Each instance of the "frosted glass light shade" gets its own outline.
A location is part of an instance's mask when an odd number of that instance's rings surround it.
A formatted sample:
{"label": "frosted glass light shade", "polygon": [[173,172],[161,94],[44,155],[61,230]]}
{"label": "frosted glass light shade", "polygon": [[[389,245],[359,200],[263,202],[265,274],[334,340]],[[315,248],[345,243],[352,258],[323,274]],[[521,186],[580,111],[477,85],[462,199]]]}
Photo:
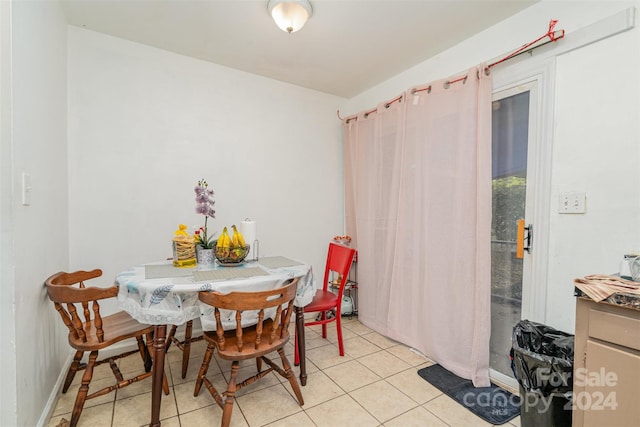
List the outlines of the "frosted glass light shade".
{"label": "frosted glass light shade", "polygon": [[278,27],[289,33],[295,32],[301,29],[312,14],[312,7],[308,0],[270,0],[268,4],[268,9]]}

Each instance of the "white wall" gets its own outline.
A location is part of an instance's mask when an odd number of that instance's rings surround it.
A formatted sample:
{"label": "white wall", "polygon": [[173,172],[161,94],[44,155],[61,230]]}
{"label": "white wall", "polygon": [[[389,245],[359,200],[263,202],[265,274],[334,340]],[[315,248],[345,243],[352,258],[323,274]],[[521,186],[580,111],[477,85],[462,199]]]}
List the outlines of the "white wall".
{"label": "white wall", "polygon": [[536,39],[546,32],[550,19],[557,19],[556,30],[565,29],[568,36],[573,32],[617,12],[633,6],[638,7],[638,0],[621,1],[611,0],[541,0],[540,2],[443,52],[348,100],[340,110],[343,117],[374,107],[383,100],[392,99],[408,88],[451,76],[456,77],[464,73],[472,66],[500,58],[527,43]]}
{"label": "white wall", "polygon": [[[556,64],[554,116],[554,140],[545,142],[554,145],[550,195],[548,271],[540,273],[545,280],[533,286],[546,286],[546,313],[536,320],[573,334],[575,320],[575,303],[573,295],[573,278],[596,273],[610,274],[617,272],[622,255],[632,250],[640,250],[640,169],[639,118],[640,31],[637,26],[633,30],[620,34],[558,57]],[[543,1],[442,53],[349,100],[341,107],[341,115],[346,116],[374,107],[381,101],[391,99],[408,88],[450,76],[456,76],[473,65],[496,59],[545,33],[550,19],[559,19],[556,29],[566,29],[567,39],[576,31],[633,6],[640,8],[640,1]],[[567,191],[587,192],[587,213],[583,215],[558,215],[558,195]]]}
{"label": "white wall", "polygon": [[[458,73],[482,61],[492,59],[543,33],[550,18],[560,19],[558,26],[570,32],[639,2],[567,2],[545,1],[498,25],[348,101],[80,29],[66,27],[57,2],[13,1],[12,31],[8,34],[5,1],[0,18],[2,74],[0,183],[3,197],[0,207],[2,301],[2,411],[0,425],[36,425],[69,352],[65,333],[42,288],[42,280],[56,270],[102,267],[106,285],[118,271],[133,264],[169,256],[170,236],[178,223],[201,224],[201,218],[195,215],[192,188],[197,179],[206,177],[216,190],[218,217],[211,225],[215,230],[249,216],[258,221],[262,254],[281,253],[311,261],[318,275],[323,265],[327,240],[342,229],[342,161],[340,127],[335,118],[336,105],[344,115],[369,108],[411,86]],[[588,214],[572,218],[549,212],[552,235],[548,281],[547,323],[566,330],[573,330],[573,300],[570,278],[590,273],[615,271],[621,255],[640,242],[638,173],[639,153],[638,28],[558,59],[552,190],[552,200],[568,189],[588,192]],[[22,170],[32,174],[32,205],[21,206],[20,185]],[[12,37],[13,60],[5,52],[8,35]],[[13,95],[13,106],[6,101],[7,83]],[[9,61],[13,82],[4,70]],[[7,118],[7,107],[12,108],[13,118]]]}
{"label": "white wall", "polygon": [[[561,56],[557,60],[556,110],[552,175],[552,210],[550,216],[550,234],[552,238],[549,255],[547,302],[547,317],[550,322],[572,328],[575,319],[574,306],[566,286],[573,278],[595,273],[608,274],[618,272],[622,254],[640,250],[640,131],[640,29],[636,28]],[[557,213],[559,193],[572,191],[586,192],[587,198],[587,213],[583,215],[561,215]]]}
{"label": "white wall", "polygon": [[3,385],[0,389],[0,425],[9,426],[17,424],[16,367],[15,338],[16,330],[15,325],[14,302],[16,289],[15,282],[13,243],[14,230],[13,209],[13,198],[5,195],[12,195],[12,140],[11,57],[11,2],[0,2],[0,195],[0,262],[0,286],[2,290],[0,294],[0,342],[5,343],[0,348],[0,375],[3,379]]}
{"label": "white wall", "polygon": [[[55,270],[68,268],[67,185],[67,149],[66,145],[67,97],[67,24],[57,2],[18,1],[11,4],[11,33],[2,32],[4,48],[5,36],[11,36],[11,117],[7,123],[3,113],[2,171],[3,191],[2,227],[3,231],[2,290],[13,296],[13,300],[2,298],[3,328],[10,327],[15,331],[15,340],[2,340],[3,394],[2,426],[32,426],[37,424],[69,352],[66,335],[61,333],[61,321],[47,297],[43,284],[44,279]],[[31,174],[32,197],[30,206],[23,206],[21,196],[21,176],[23,171]],[[5,408],[5,393],[13,396],[14,407]],[[5,357],[8,352],[14,352],[13,363],[5,366]],[[12,128],[7,142],[4,130],[7,124]],[[7,188],[5,178],[11,179],[11,187]],[[2,52],[3,71],[7,58]],[[1,106],[7,106],[4,92]],[[11,237],[5,241],[5,234]]]}
{"label": "white wall", "polygon": [[[42,286],[43,280],[55,271],[100,267],[105,271],[103,284],[110,284],[117,272],[131,265],[170,256],[170,239],[179,222],[200,226],[202,219],[194,213],[194,184],[200,178],[207,178],[216,192],[218,218],[209,225],[215,230],[249,217],[258,221],[262,255],[283,254],[309,261],[322,273],[328,240],[342,231],[342,175],[340,127],[334,112],[342,99],[76,28],[68,29],[57,2],[18,1],[1,3],[0,28],[2,39],[0,84],[2,89],[0,183],[2,187],[1,221],[2,337],[2,426],[31,426],[46,421],[70,353],[64,329]],[[30,206],[21,206],[21,172],[31,173],[33,191]]]}
{"label": "white wall", "polygon": [[105,283],[110,283],[117,273],[134,265],[171,257],[171,239],[179,223],[203,225],[204,217],[195,214],[194,187],[199,178],[205,178],[215,191],[217,218],[209,223],[210,230],[221,230],[248,217],[257,221],[261,255],[286,255],[311,262],[317,274],[322,274],[328,242],[343,230],[343,204],[341,124],[335,117],[336,109],[343,99],[71,26],[69,32],[69,186],[70,256],[72,269],[103,268]]}

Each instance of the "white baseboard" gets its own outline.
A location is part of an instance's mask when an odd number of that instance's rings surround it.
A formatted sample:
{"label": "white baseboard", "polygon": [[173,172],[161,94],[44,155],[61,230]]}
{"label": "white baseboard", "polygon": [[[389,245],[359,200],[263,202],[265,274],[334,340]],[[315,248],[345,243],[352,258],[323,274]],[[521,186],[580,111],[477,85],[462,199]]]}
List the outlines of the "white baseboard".
{"label": "white baseboard", "polygon": [[[67,372],[72,362],[75,351],[71,350],[66,360],[61,369],[57,379],[39,419],[36,427],[46,427],[52,415],[65,380]],[[103,360],[115,355],[130,351],[137,350],[137,340],[129,339],[113,345],[104,350],[99,353],[99,360]],[[184,328],[179,328],[176,337],[182,339],[184,338]],[[193,333],[194,336],[201,333],[201,328],[196,329],[194,326]],[[89,353],[86,353],[81,361],[86,363]]]}
{"label": "white baseboard", "polygon": [[42,412],[37,424],[38,427],[42,427],[47,426],[55,408],[56,402],[57,404],[58,395],[63,385],[66,374],[73,359],[74,351],[71,351],[62,367],[55,384],[50,394],[46,404]]}

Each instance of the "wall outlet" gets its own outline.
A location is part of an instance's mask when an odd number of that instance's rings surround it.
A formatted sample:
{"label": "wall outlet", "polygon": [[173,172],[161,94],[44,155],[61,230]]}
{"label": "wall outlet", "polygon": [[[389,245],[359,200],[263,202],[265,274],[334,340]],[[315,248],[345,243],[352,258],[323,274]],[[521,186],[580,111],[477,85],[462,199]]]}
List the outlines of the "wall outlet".
{"label": "wall outlet", "polygon": [[580,192],[568,192],[566,193],[561,193],[559,196],[559,214],[582,214],[586,213],[586,193]]}

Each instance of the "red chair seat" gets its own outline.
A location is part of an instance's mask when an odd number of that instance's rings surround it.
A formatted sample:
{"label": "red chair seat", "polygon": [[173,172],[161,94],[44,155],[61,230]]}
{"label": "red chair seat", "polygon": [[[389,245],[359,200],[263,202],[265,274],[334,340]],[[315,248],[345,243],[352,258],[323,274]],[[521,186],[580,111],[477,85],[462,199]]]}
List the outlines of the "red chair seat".
{"label": "red chair seat", "polygon": [[305,311],[311,312],[322,311],[330,310],[336,307],[337,303],[337,297],[338,297],[335,293],[328,291],[318,290],[315,295],[311,303],[305,306]]}
{"label": "red chair seat", "polygon": [[[322,289],[317,290],[312,302],[304,307],[304,313],[320,312],[322,314],[314,321],[305,322],[304,326],[322,325],[322,334],[323,338],[327,338],[327,324],[332,322],[336,323],[339,352],[340,356],[344,356],[344,348],[342,336],[341,321],[341,306],[344,289],[347,282],[349,273],[356,250],[345,246],[334,243],[330,243],[328,252]],[[298,337],[296,333],[295,346],[295,364],[299,364]],[[337,279],[332,281],[332,286],[335,293],[329,289],[330,274],[337,275]],[[335,310],[334,316],[328,315],[328,311]]]}

